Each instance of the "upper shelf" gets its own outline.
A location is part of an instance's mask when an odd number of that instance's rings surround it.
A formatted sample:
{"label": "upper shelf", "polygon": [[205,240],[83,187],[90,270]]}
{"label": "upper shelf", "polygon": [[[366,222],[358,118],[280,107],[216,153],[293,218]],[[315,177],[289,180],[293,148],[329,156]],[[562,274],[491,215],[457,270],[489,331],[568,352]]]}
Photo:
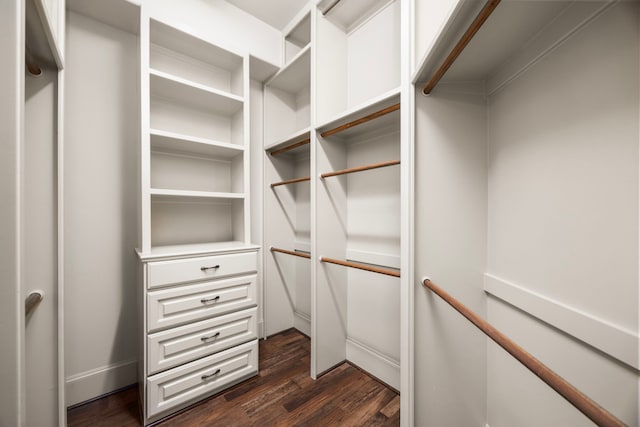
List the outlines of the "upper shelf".
{"label": "upper shelf", "polygon": [[243,105],[243,100],[241,97],[193,82],[156,70],[151,69],[150,74],[151,95],[155,97],[163,98],[182,105],[194,107],[198,109],[219,114],[232,115],[239,111]]}
{"label": "upper shelf", "polygon": [[397,88],[382,95],[366,103],[357,106],[331,119],[316,128],[324,137],[331,136],[326,133],[338,136],[342,138],[351,138],[364,135],[384,129],[399,129],[400,116],[399,109],[394,107],[400,103],[400,90]]}
{"label": "upper shelf", "polygon": [[150,42],[168,49],[220,68],[231,71],[242,67],[243,58],[236,54],[211,44],[199,38],[176,29],[152,18],[150,24]]}
{"label": "upper shelf", "polygon": [[309,44],[311,39],[311,21],[310,14],[306,14],[302,20],[298,23],[295,26],[285,37],[286,40],[302,48]]}
{"label": "upper shelf", "polygon": [[530,65],[592,20],[613,3],[606,1],[507,1],[490,0],[486,2],[461,1],[456,9],[452,11],[444,30],[438,37],[418,65],[413,81],[421,88],[435,86],[441,78],[443,82],[485,82],[485,91],[490,94],[517,76]]}
{"label": "upper shelf", "polygon": [[[310,129],[311,128],[307,127],[287,136],[266,146],[264,150],[271,152],[272,154],[283,149],[291,146],[296,145],[295,150],[286,150],[292,154],[294,151],[297,153],[301,151],[307,151],[307,153],[309,149],[310,135]],[[305,144],[298,144],[302,142],[305,142]]]}
{"label": "upper shelf", "polygon": [[279,89],[291,93],[295,93],[299,92],[310,85],[310,71],[311,49],[309,44],[303,49],[299,53],[273,77],[266,84],[267,86]]}
{"label": "upper shelf", "polygon": [[318,5],[320,9],[326,17],[340,27],[346,32],[350,32],[386,6],[396,0],[322,0]]}

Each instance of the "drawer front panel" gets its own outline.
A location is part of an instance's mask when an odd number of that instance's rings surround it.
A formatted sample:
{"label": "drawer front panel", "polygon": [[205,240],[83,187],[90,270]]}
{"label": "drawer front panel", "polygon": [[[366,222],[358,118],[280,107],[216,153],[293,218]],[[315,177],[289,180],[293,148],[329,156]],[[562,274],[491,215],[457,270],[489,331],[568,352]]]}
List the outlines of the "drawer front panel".
{"label": "drawer front panel", "polygon": [[154,374],[213,353],[227,349],[239,344],[244,343],[257,338],[257,308],[252,308],[179,327],[149,335],[148,340],[148,374]]}
{"label": "drawer front panel", "polygon": [[251,273],[257,271],[257,256],[256,252],[246,252],[242,253],[190,258],[186,259],[152,262],[148,263],[147,287],[150,289],[157,287],[188,282],[199,281],[215,278],[247,273]]}
{"label": "drawer front panel", "polygon": [[255,306],[257,301],[256,292],[256,275],[251,275],[220,280],[151,291],[147,293],[147,328],[150,332],[208,318],[238,310]]}
{"label": "drawer front panel", "polygon": [[149,417],[174,409],[179,406],[191,403],[204,396],[218,392],[229,386],[258,373],[258,341],[254,341],[227,350],[153,376],[147,379],[147,409]]}

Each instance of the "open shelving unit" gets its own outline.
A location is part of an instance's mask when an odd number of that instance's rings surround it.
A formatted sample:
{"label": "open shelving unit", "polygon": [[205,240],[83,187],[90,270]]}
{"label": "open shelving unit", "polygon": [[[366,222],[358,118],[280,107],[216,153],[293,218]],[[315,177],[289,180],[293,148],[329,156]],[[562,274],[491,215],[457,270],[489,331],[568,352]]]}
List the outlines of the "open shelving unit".
{"label": "open shelving unit", "polygon": [[[415,53],[419,61],[414,72],[415,104],[416,216],[415,276],[431,278],[530,352],[541,356],[550,368],[627,423],[637,422],[637,406],[623,405],[613,391],[637,386],[637,374],[613,376],[622,363],[638,369],[637,337],[624,344],[611,339],[620,328],[637,331],[637,257],[617,256],[637,251],[638,197],[638,124],[640,97],[638,90],[639,4],[634,2],[508,1],[458,2],[427,51]],[[415,425],[552,425],[583,425],[587,420],[550,389],[537,388],[537,380],[469,326],[452,321],[441,302],[426,295],[421,283],[414,283],[416,336],[429,337],[416,343],[414,379],[421,404],[415,406]],[[535,400],[547,410],[539,412],[518,403]],[[444,410],[445,403],[469,409],[454,413]],[[592,280],[607,275],[606,283]]]}
{"label": "open shelving unit", "polygon": [[[317,89],[319,94],[317,102],[317,123],[325,123],[334,117],[343,115],[355,107],[364,106],[382,95],[394,90],[399,92],[400,80],[400,1],[370,1],[341,0],[324,15],[318,15],[317,26]],[[320,4],[321,11],[327,7]]]}
{"label": "open shelving unit", "polygon": [[212,250],[225,241],[230,250],[238,245],[249,247],[248,218],[248,183],[249,158],[246,151],[248,136],[248,110],[245,98],[248,81],[248,61],[242,57],[156,20],[150,18],[148,61],[148,130],[143,130],[142,171],[148,170],[148,176],[143,175],[143,247],[141,253],[159,253],[158,246],[170,245],[174,253],[181,244],[187,256],[194,243],[200,248],[210,242]]}

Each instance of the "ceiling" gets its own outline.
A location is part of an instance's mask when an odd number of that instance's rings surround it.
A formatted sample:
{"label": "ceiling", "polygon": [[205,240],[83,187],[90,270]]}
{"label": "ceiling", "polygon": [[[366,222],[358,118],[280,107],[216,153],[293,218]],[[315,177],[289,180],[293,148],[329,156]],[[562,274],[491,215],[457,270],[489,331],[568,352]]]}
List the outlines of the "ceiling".
{"label": "ceiling", "polygon": [[281,31],[303,7],[309,0],[225,0],[229,3],[245,11],[273,27]]}

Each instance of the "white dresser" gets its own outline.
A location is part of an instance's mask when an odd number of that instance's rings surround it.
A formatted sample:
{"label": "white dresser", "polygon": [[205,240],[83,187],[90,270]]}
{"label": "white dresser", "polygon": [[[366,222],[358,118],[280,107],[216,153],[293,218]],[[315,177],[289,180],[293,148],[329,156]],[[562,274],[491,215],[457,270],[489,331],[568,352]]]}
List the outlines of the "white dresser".
{"label": "white dresser", "polygon": [[142,344],[139,376],[145,424],[151,423],[204,398],[257,374],[258,370],[257,293],[257,246],[246,245],[242,247],[221,249],[213,253],[177,258],[160,254],[140,255],[142,262],[141,322],[142,328]]}

